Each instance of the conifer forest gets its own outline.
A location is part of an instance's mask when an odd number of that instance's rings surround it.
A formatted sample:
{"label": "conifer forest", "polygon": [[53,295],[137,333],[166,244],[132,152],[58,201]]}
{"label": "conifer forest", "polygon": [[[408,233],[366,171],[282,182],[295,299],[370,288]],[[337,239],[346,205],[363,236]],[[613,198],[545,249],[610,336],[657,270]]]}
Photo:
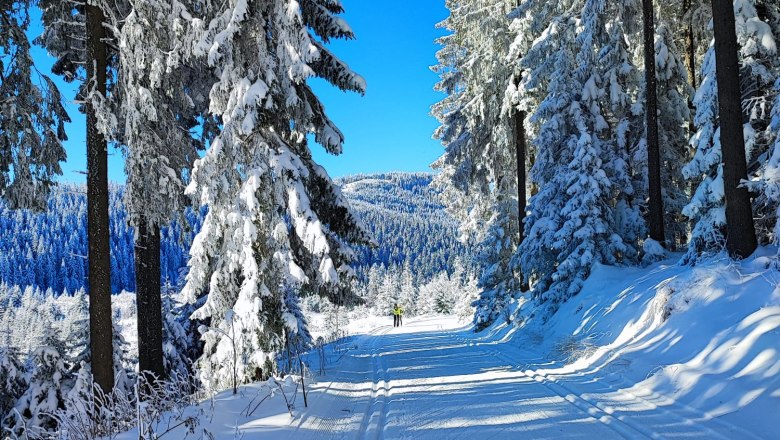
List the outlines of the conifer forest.
{"label": "conifer forest", "polygon": [[0,440],[65,439],[446,439],[465,438],[776,439],[780,396],[780,4],[775,0],[447,0],[394,2],[346,0],[0,0]]}

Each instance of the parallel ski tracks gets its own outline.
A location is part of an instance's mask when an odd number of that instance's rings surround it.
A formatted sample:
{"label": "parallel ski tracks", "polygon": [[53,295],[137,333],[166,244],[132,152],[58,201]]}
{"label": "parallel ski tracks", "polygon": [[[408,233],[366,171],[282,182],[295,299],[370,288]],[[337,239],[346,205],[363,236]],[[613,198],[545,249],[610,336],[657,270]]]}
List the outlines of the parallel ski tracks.
{"label": "parallel ski tracks", "polygon": [[[449,334],[452,338],[466,345],[471,345],[485,353],[502,360],[514,368],[524,376],[541,384],[551,391],[611,429],[623,437],[629,439],[635,439],[639,437],[653,439],[664,439],[664,435],[633,421],[625,416],[613,414],[615,409],[608,405],[586,397],[581,393],[573,389],[555,378],[540,374],[530,369],[526,365],[518,363],[507,355],[499,351],[486,348],[477,342]],[[731,440],[733,436],[727,436],[695,421],[708,419],[727,430],[738,434],[740,438],[761,439],[754,434],[739,427],[717,419],[709,418],[700,412],[688,406],[675,401],[669,397],[663,396],[671,403],[667,408],[661,407],[643,397],[608,384],[599,383],[604,387],[633,401],[647,406],[684,426],[695,426],[695,430],[705,435],[709,439]],[[656,393],[652,393],[658,398],[663,397]],[[681,418],[680,413],[688,414]],[[629,385],[623,379],[622,384]]]}
{"label": "parallel ski tracks", "polygon": [[[372,329],[366,335],[369,341],[364,351],[370,353],[372,377],[372,391],[365,408],[365,412],[362,418],[358,438],[363,438],[368,426],[369,419],[380,396],[380,390],[377,385],[379,348],[378,344],[380,337],[389,332],[392,327],[385,326]],[[314,426],[314,437],[318,439],[350,438],[354,433],[350,431],[354,419],[350,417],[351,413],[342,418],[320,418]],[[354,397],[350,397],[345,394],[334,398],[334,406],[349,408],[356,407]],[[334,382],[332,381],[320,395],[324,397],[334,395],[330,391]],[[356,383],[354,388],[358,388],[360,384]],[[384,412],[384,402],[381,408]]]}
{"label": "parallel ski tracks", "polygon": [[364,439],[383,439],[387,415],[388,384],[389,380],[386,364],[378,344],[382,337],[392,330],[392,326],[381,327],[373,336],[371,347],[372,379],[371,377],[372,389],[370,400],[359,431],[359,438]]}

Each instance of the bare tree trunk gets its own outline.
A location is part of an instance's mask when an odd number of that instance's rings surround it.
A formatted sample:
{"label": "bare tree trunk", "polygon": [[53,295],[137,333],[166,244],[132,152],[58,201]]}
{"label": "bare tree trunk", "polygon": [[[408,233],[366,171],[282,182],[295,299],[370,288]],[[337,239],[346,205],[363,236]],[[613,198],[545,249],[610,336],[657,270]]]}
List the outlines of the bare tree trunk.
{"label": "bare tree trunk", "polygon": [[[514,131],[516,155],[517,179],[518,217],[518,233],[519,233],[518,246],[524,239],[524,221],[526,214],[527,201],[526,186],[527,181],[526,170],[527,141],[524,124],[525,112],[515,109],[513,117],[514,119]],[[521,283],[520,287],[521,291],[526,291],[530,288],[525,281],[522,272],[515,275],[520,277]]]}
{"label": "bare tree trunk", "polygon": [[[691,85],[694,90],[697,86],[695,58],[696,51],[694,34],[691,19],[688,18],[684,33],[685,35],[685,62],[687,73]],[[691,0],[683,0],[682,5],[682,14],[684,18],[692,9]]]}
{"label": "bare tree trunk", "polygon": [[651,238],[661,243],[665,243],[664,224],[664,210],[661,186],[660,155],[657,121],[657,101],[654,38],[655,33],[653,4],[653,0],[643,0],[644,60],[645,67],[646,119],[646,135],[648,162],[649,202],[648,220]]}
{"label": "bare tree trunk", "polygon": [[519,239],[518,243],[522,243],[524,236],[524,221],[527,203],[526,186],[526,155],[527,147],[525,130],[524,125],[525,113],[518,110],[514,110],[514,131],[516,154],[517,180],[518,215]]}
{"label": "bare tree trunk", "polygon": [[712,0],[713,22],[719,107],[720,139],[722,155],[727,231],[726,247],[731,258],[744,258],[753,253],[757,246],[750,196],[746,188],[740,186],[740,182],[747,179],[747,169],[742,124],[743,117],[741,103],[738,51],[732,0]]}
{"label": "bare tree trunk", "polygon": [[146,376],[150,384],[156,379],[164,379],[166,375],[163,359],[163,340],[160,271],[160,234],[159,227],[148,225],[143,214],[137,226],[137,238],[135,248],[135,260],[138,344],[139,356],[139,371],[151,373]]}
{"label": "bare tree trunk", "polygon": [[[694,91],[697,86],[695,58],[696,54],[695,40],[692,23],[692,19],[688,16],[687,24],[685,28],[685,62],[687,73],[691,87]],[[690,13],[692,7],[691,0],[683,0],[682,7],[683,18]],[[695,132],[695,127],[692,115],[689,121],[689,130],[691,133]],[[694,110],[693,100],[693,96],[689,96],[688,103],[689,109]]]}
{"label": "bare tree trunk", "polygon": [[[87,204],[89,291],[90,337],[91,365],[94,381],[107,393],[111,392],[114,386],[112,316],[111,305],[109,223],[108,204],[107,143],[104,137],[97,129],[97,110],[87,98]],[[105,45],[104,14],[99,7],[86,3],[87,61],[87,74],[88,82],[94,80],[94,91],[105,96],[107,76],[107,50]]]}

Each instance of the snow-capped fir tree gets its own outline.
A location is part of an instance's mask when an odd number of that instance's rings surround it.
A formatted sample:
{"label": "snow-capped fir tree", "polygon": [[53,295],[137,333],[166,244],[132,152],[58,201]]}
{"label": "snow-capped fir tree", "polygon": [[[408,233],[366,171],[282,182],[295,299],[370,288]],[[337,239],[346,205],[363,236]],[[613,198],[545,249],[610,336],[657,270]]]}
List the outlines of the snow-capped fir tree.
{"label": "snow-capped fir tree", "polygon": [[[530,199],[526,238],[520,246],[516,258],[531,286],[534,297],[541,303],[547,303],[545,316],[557,310],[559,304],[578,292],[594,263],[615,264],[625,260],[632,261],[637,254],[634,240],[640,227],[636,206],[631,206],[623,197],[631,191],[624,143],[609,136],[610,132],[619,132],[625,125],[626,109],[630,107],[614,66],[625,61],[621,54],[622,36],[608,31],[614,24],[606,17],[621,17],[622,11],[599,0],[577,3],[578,19],[565,12],[555,18],[525,56],[523,62],[530,70],[520,87],[530,90],[546,84],[545,98],[531,117],[531,122],[539,128],[533,143],[537,153],[530,177],[540,190]],[[534,66],[534,60],[550,59],[550,63]],[[552,71],[544,81],[537,76],[541,72],[549,73],[552,66]]]}
{"label": "snow-capped fir tree", "polygon": [[66,154],[62,142],[67,139],[63,124],[70,121],[57,86],[50,78],[36,69],[30,51],[31,45],[27,35],[31,19],[29,13],[33,2],[29,0],[2,0],[0,4],[0,80],[0,158],[0,197],[8,202],[12,208],[24,208],[45,209],[47,199],[56,176],[63,174],[59,163],[65,160]]}
{"label": "snow-capped fir tree", "polygon": [[[647,205],[646,172],[641,175],[642,184],[638,183],[637,169],[646,170],[647,154],[638,157],[629,153],[637,145],[644,132],[645,119],[636,99],[643,83],[643,76],[634,63],[628,41],[640,41],[641,27],[635,17],[641,15],[640,0],[625,0],[627,1],[585,4],[582,9],[592,7],[603,12],[594,14],[596,29],[593,42],[593,54],[596,58],[595,82],[599,76],[603,82],[604,96],[592,104],[599,102],[603,116],[609,127],[606,132],[597,133],[605,142],[605,154],[609,159],[602,162],[614,192],[611,196],[615,219],[615,230],[623,241],[632,245],[626,249],[629,261],[634,258],[638,241],[647,236],[647,224],[640,211],[640,207]],[[597,112],[591,108],[591,113]]]}
{"label": "snow-capped fir tree", "polygon": [[[505,263],[519,241],[517,199],[517,169],[515,145],[512,135],[511,107],[504,105],[505,91],[512,82],[514,66],[506,61],[512,35],[509,30],[508,12],[515,2],[499,0],[487,0],[468,2],[453,0],[446,3],[451,15],[438,25],[452,32],[436,41],[444,46],[437,54],[439,64],[432,69],[442,78],[435,88],[446,93],[447,97],[432,107],[432,113],[442,124],[433,135],[443,143],[446,152],[432,166],[442,171],[435,180],[443,189],[443,198],[446,206],[461,222],[464,239],[478,242],[497,252],[482,254],[491,259],[482,264],[487,267]],[[495,301],[486,301],[485,307],[499,306],[509,300],[504,297],[520,287],[514,280],[512,270],[493,271],[484,286],[485,294],[492,297],[502,296]],[[485,234],[484,230],[501,231],[500,238],[495,234]],[[495,313],[489,311],[482,314],[487,318]],[[502,215],[491,215],[498,210]]]}
{"label": "snow-capped fir tree", "polygon": [[[187,200],[183,190],[193,162],[198,156],[197,151],[211,134],[215,125],[212,118],[205,116],[210,74],[201,58],[191,58],[186,66],[181,62],[192,46],[193,33],[187,30],[190,22],[185,3],[174,0],[157,0],[135,3],[121,26],[117,26],[120,65],[118,79],[122,105],[117,108],[125,127],[117,132],[124,147],[127,181],[125,199],[130,221],[136,232],[135,258],[138,307],[139,354],[140,368],[156,377],[164,377],[163,319],[160,315],[160,229],[176,218],[182,219]],[[203,135],[199,139],[194,130],[200,125]]]}
{"label": "snow-capped fir tree", "polygon": [[765,217],[759,217],[759,224],[763,225],[764,229],[768,229],[768,239],[774,244],[778,244],[780,240],[780,196],[780,76],[774,85],[777,92],[772,111],[772,121],[768,129],[774,134],[775,140],[770,151],[770,155],[759,175],[759,179],[751,183],[750,188],[759,195],[754,203],[758,207],[757,212],[763,213]]}
{"label": "snow-capped fir tree", "polygon": [[374,307],[375,313],[381,316],[390,315],[395,304],[399,304],[400,298],[400,272],[398,266],[393,266],[385,270],[380,284],[379,285],[377,299]]}
{"label": "snow-capped fir tree", "polygon": [[192,373],[192,361],[188,356],[191,350],[190,343],[190,337],[181,322],[189,316],[182,316],[183,310],[177,302],[175,296],[176,292],[172,286],[168,283],[163,291],[162,300],[163,324],[163,341],[164,367],[169,376],[185,381],[189,379]]}
{"label": "snow-capped fir tree", "polygon": [[273,324],[280,318],[284,289],[301,283],[305,292],[315,292],[336,302],[350,301],[349,282],[353,254],[349,243],[367,242],[369,238],[324,169],[313,161],[305,135],[309,134],[330,153],[340,153],[344,137],[325,114],[322,104],[306,82],[313,76],[322,77],[343,90],[364,92],[366,82],[322,45],[333,38],[352,38],[352,31],[337,14],[343,11],[339,3],[321,0],[300,2],[288,1],[235,0],[224,3],[219,10],[205,9],[205,21],[193,20],[193,26],[201,31],[193,55],[205,57],[218,79],[210,91],[210,111],[221,118],[222,129],[203,158],[196,161],[187,193],[209,209],[193,244],[184,295],[192,303],[201,292],[209,291],[205,304],[192,315],[197,319],[210,319],[210,325],[204,328],[205,351],[199,363],[200,377],[213,389],[225,386],[237,350],[238,376],[242,382],[266,366],[283,346],[282,328]]}
{"label": "snow-capped fir tree", "polygon": [[[766,21],[775,39],[775,52],[772,57],[760,60],[760,64],[765,70],[764,81],[757,83],[751,91],[750,107],[753,113],[766,113],[767,101],[774,97],[770,112],[769,123],[763,131],[760,124],[752,124],[757,126],[757,145],[754,149],[752,157],[747,160],[750,165],[749,172],[754,172],[757,168],[755,180],[750,183],[749,188],[757,195],[754,199],[753,208],[759,241],[777,243],[778,222],[777,207],[778,200],[777,173],[778,167],[780,139],[780,54],[777,47],[780,36],[780,5],[770,1],[760,1],[755,5],[762,10],[761,17]],[[771,74],[776,78],[771,91],[766,87],[756,87],[765,83]],[[769,144],[765,149],[763,143]]]}
{"label": "snow-capped fir tree", "polygon": [[481,330],[494,322],[507,311],[514,293],[519,292],[519,284],[515,278],[510,263],[514,250],[516,239],[511,233],[512,229],[500,219],[512,218],[509,212],[515,208],[508,203],[496,203],[496,208],[502,208],[493,214],[493,218],[488,223],[488,229],[480,247],[480,251],[477,256],[485,267],[479,278],[478,285],[480,292],[479,297],[472,305],[475,309],[473,321],[477,330]]}
{"label": "snow-capped fir tree", "polygon": [[81,368],[81,362],[89,363],[90,359],[89,342],[89,322],[88,297],[82,288],[70,299],[69,304],[64,311],[65,316],[59,327],[65,342],[66,351],[63,354],[75,369]]}
{"label": "snow-capped fir tree", "polygon": [[[443,197],[449,210],[464,223],[465,233],[480,228],[488,218],[482,218],[492,202],[488,196],[493,191],[506,191],[508,197],[515,193],[515,186],[511,184],[515,175],[514,152],[509,137],[509,121],[503,111],[502,101],[512,70],[504,60],[510,44],[508,12],[514,2],[503,0],[481,0],[468,2],[453,0],[445,3],[451,15],[438,25],[452,33],[437,40],[444,47],[437,53],[438,65],[432,69],[440,75],[440,81],[435,88],[446,93],[447,97],[432,107],[431,112],[442,124],[434,133],[434,137],[441,140],[446,152],[432,165],[443,172],[436,180],[444,188]],[[502,185],[497,185],[502,179],[507,181]]]}
{"label": "snow-capped fir tree", "polygon": [[420,305],[420,314],[451,314],[453,311],[456,297],[459,293],[459,286],[455,278],[450,276],[445,272],[441,272],[429,282],[419,287],[420,297],[419,301]]}
{"label": "snow-capped fir tree", "polygon": [[112,392],[126,396],[133,396],[136,377],[133,367],[137,363],[129,351],[129,344],[122,335],[115,321],[113,325],[113,361],[115,384]]}
{"label": "snow-capped fir tree", "polygon": [[694,121],[697,130],[690,140],[695,152],[694,157],[683,169],[683,175],[689,180],[700,181],[690,201],[683,210],[684,215],[695,221],[688,247],[688,252],[683,260],[687,262],[693,261],[699,253],[707,249],[716,249],[726,244],[722,229],[725,224],[725,209],[723,205],[723,181],[719,137],[717,123],[718,115],[717,84],[715,74],[715,58],[714,47],[712,43],[705,56],[702,68],[701,83],[694,97],[694,103],[696,110]]}
{"label": "snow-capped fir tree", "polygon": [[[557,250],[560,246],[555,236],[561,222],[559,217],[563,208],[563,200],[558,196],[564,194],[558,178],[573,158],[569,148],[570,134],[574,128],[568,113],[579,91],[573,80],[574,55],[572,42],[575,34],[576,20],[569,15],[558,15],[553,18],[524,56],[522,62],[528,69],[520,85],[525,104],[535,109],[529,119],[535,133],[532,143],[534,150],[534,161],[530,171],[530,181],[539,188],[529,200],[528,213],[526,219],[525,238],[514,258],[513,264],[524,268],[523,272],[537,298],[550,287],[556,266]],[[538,105],[530,106],[536,103],[530,100],[539,101]]]}
{"label": "snow-capped fir tree", "polygon": [[464,321],[473,320],[476,311],[472,305],[477,299],[479,295],[479,290],[477,286],[477,281],[476,277],[469,275],[461,284],[462,288],[461,292],[456,299],[454,309],[454,313],[462,323]]}
{"label": "snow-capped fir tree", "polygon": [[674,249],[685,244],[689,229],[686,220],[681,211],[689,199],[686,182],[682,174],[682,167],[690,158],[690,151],[687,141],[687,131],[685,121],[690,120],[690,112],[687,103],[692,92],[688,82],[685,66],[669,28],[662,22],[656,29],[655,42],[655,55],[657,83],[659,145],[661,146],[661,178],[665,221],[664,228],[667,238],[667,245]]}
{"label": "snow-capped fir tree", "polygon": [[[725,242],[725,205],[718,119],[718,104],[714,44],[713,39],[705,56],[701,72],[702,80],[694,99],[696,110],[694,121],[697,130],[690,141],[695,151],[692,159],[683,169],[684,178],[698,184],[690,201],[682,212],[694,222],[687,252],[683,259],[684,263],[694,261],[700,253],[721,249]],[[738,0],[733,3],[739,52],[740,72],[743,109],[747,121],[743,126],[747,159],[759,157],[767,147],[762,140],[764,131],[758,127],[767,123],[769,110],[766,94],[758,93],[767,89],[766,85],[774,82],[774,75],[765,62],[777,57],[777,47],[770,26],[760,18],[752,1]]]}
{"label": "snow-capped fir tree", "polygon": [[63,342],[59,340],[53,327],[49,324],[44,330],[44,342],[31,353],[31,374],[28,387],[5,418],[3,424],[15,438],[34,438],[55,430],[57,426],[57,421],[54,415],[60,409],[64,408],[64,403],[66,390],[65,385],[69,378],[69,372],[63,354],[65,348]]}
{"label": "snow-capped fir tree", "polygon": [[[3,417],[9,413],[15,405],[19,397],[24,393],[28,386],[27,382],[26,371],[22,362],[19,351],[10,345],[10,335],[5,335],[0,334],[0,352],[0,416]],[[5,426],[0,417],[0,429],[4,431]]]}
{"label": "snow-capped fir tree", "polygon": [[[189,17],[185,3],[174,0],[156,0],[136,3],[121,28],[119,83],[121,87],[124,129],[122,131],[126,157],[125,171],[128,177],[124,195],[130,224],[138,225],[142,216],[148,227],[160,227],[166,225],[187,206],[184,191],[186,174],[197,157],[202,140],[193,131],[198,125],[197,117],[206,112],[209,73],[197,62],[201,59],[187,59],[187,66],[183,65],[183,58],[192,43],[187,20],[181,17]],[[213,128],[210,118],[205,118],[205,135]]]}
{"label": "snow-capped fir tree", "polygon": [[294,370],[299,370],[299,365],[296,364],[302,354],[312,347],[313,343],[313,339],[308,329],[308,324],[301,307],[299,294],[293,289],[288,288],[284,294],[284,301],[282,305],[282,320],[284,324],[285,344],[284,351],[287,364],[284,368],[287,373]]}
{"label": "snow-capped fir tree", "polygon": [[404,314],[408,316],[413,316],[420,313],[418,302],[418,289],[414,282],[413,274],[408,259],[400,271],[399,288],[400,289],[398,299],[399,304],[404,310]]}
{"label": "snow-capped fir tree", "polygon": [[108,208],[110,195],[106,167],[108,149],[107,140],[117,123],[118,94],[114,93],[113,73],[118,59],[115,49],[118,45],[107,30],[119,27],[129,8],[129,0],[77,2],[63,2],[56,0],[38,0],[42,15],[43,33],[36,41],[57,59],[53,70],[69,81],[75,79],[79,73],[84,73],[77,97],[81,103],[80,110],[86,115],[87,127],[87,173],[88,219],[89,289],[91,297],[90,317],[91,339],[91,355],[95,360],[92,369],[95,381],[107,390],[115,384],[110,363],[112,355],[111,338],[112,325],[110,321],[111,307],[111,295],[110,222]]}

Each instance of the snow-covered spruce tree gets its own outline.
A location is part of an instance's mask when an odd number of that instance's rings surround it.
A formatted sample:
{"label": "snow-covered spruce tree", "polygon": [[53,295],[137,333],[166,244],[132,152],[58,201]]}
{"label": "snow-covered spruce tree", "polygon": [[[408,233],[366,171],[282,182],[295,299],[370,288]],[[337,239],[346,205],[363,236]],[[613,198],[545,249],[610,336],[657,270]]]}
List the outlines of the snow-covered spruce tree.
{"label": "snow-covered spruce tree", "polygon": [[[182,219],[187,200],[184,194],[185,181],[200,148],[213,131],[213,119],[206,115],[208,90],[211,74],[202,59],[192,57],[185,66],[182,62],[192,44],[193,32],[188,32],[189,18],[185,3],[174,0],[135,2],[119,32],[119,85],[122,103],[119,108],[124,125],[121,138],[126,158],[125,169],[127,176],[125,199],[130,222],[136,229],[135,254],[139,342],[139,369],[151,372],[151,377],[162,378],[166,376],[163,342],[163,318],[160,314],[161,306],[160,263],[160,229],[176,218]],[[196,127],[203,131],[200,137],[195,131]]]}
{"label": "snow-covered spruce tree", "polygon": [[[647,236],[649,210],[648,159],[647,154],[637,155],[636,147],[645,132],[646,121],[637,101],[645,80],[633,60],[639,56],[633,55],[629,42],[635,42],[634,51],[640,53],[642,29],[633,17],[638,16],[641,2],[634,0],[619,2],[607,2],[600,6],[598,1],[590,5],[586,2],[583,8],[603,8],[602,13],[594,15],[599,28],[594,39],[593,53],[596,57],[595,82],[601,76],[604,92],[602,99],[597,100],[608,126],[605,132],[598,133],[605,141],[605,154],[609,159],[604,161],[604,168],[612,186],[611,202],[614,206],[615,230],[624,242],[629,245],[626,256],[628,261],[635,261],[638,242]],[[641,212],[644,208],[648,212],[643,216]]]}
{"label": "snow-covered spruce tree", "polygon": [[[705,55],[701,73],[702,80],[694,99],[696,113],[694,121],[697,130],[690,141],[695,150],[693,158],[683,169],[684,178],[698,184],[683,213],[694,222],[687,252],[682,262],[693,262],[702,252],[718,250],[724,246],[726,225],[723,171],[721,152],[714,40]],[[777,57],[777,47],[770,27],[758,15],[753,2],[746,0],[736,0],[734,4],[737,38],[740,49],[738,55],[740,66],[740,85],[747,122],[743,124],[746,154],[748,158],[756,157],[755,148],[763,143],[759,140],[764,131],[758,128],[768,120],[767,105],[756,105],[757,102],[765,101],[766,97],[761,95],[753,96],[759,90],[765,90],[767,82],[773,82],[773,77],[764,60]]]}
{"label": "snow-covered spruce tree", "polygon": [[694,98],[696,110],[694,122],[697,130],[690,141],[695,150],[694,157],[683,169],[683,174],[687,180],[700,181],[690,201],[683,210],[683,214],[695,221],[684,262],[690,262],[696,259],[699,254],[705,250],[722,248],[725,243],[725,238],[722,229],[725,224],[725,212],[723,204],[723,187],[719,137],[717,124],[718,114],[717,87],[715,75],[715,56],[712,44],[704,59],[702,67],[701,83]]}
{"label": "snow-covered spruce tree", "polygon": [[445,272],[441,272],[428,283],[420,287],[420,293],[422,305],[422,313],[429,314],[452,314],[454,311],[456,299],[462,292],[461,287],[456,276],[450,276]]}
{"label": "snow-covered spruce tree", "polygon": [[[451,15],[438,25],[452,32],[436,41],[444,46],[437,54],[439,64],[432,69],[442,78],[435,88],[449,95],[432,107],[432,113],[442,124],[433,135],[442,142],[446,152],[432,166],[441,170],[435,181],[442,188],[445,205],[461,222],[464,239],[480,242],[491,251],[482,254],[487,260],[481,263],[486,267],[506,265],[519,240],[517,157],[513,135],[516,121],[514,107],[504,105],[505,91],[513,82],[515,67],[506,61],[512,36],[507,15],[515,3],[502,0],[461,1],[453,0],[446,3]],[[512,270],[501,270],[483,278],[482,289],[487,298],[477,307],[481,325],[488,325],[508,300],[512,292],[521,290]],[[521,191],[525,193],[525,184],[521,183]],[[483,233],[487,230],[500,233]],[[502,215],[491,215],[498,211]]]}
{"label": "snow-covered spruce tree", "polygon": [[461,322],[469,320],[472,320],[475,313],[475,308],[472,306],[473,302],[477,300],[479,293],[476,277],[470,275],[461,283],[462,289],[459,295],[456,299],[454,309],[454,313]]}
{"label": "snow-covered spruce tree", "polygon": [[313,339],[308,329],[308,324],[301,307],[299,294],[293,289],[287,288],[284,294],[281,317],[284,323],[285,341],[284,351],[286,360],[286,365],[282,367],[284,372],[299,371],[300,366],[296,364],[302,354],[312,347],[313,343]]}
{"label": "snow-covered spruce tree", "polygon": [[514,208],[510,203],[496,203],[496,211],[487,225],[488,229],[480,247],[481,251],[477,255],[485,269],[478,278],[479,298],[471,304],[475,309],[473,322],[477,331],[485,328],[497,320],[501,315],[505,313],[514,293],[519,291],[519,284],[515,278],[510,262],[515,249],[516,238],[512,234],[512,229],[506,222],[500,220],[513,217],[510,213]]}
{"label": "snow-covered spruce tree", "polygon": [[401,287],[400,286],[400,274],[398,266],[392,266],[383,271],[382,278],[378,285],[378,291],[374,308],[375,314],[382,316],[390,315],[395,304],[399,303]]}
{"label": "snow-covered spruce tree", "polygon": [[399,288],[400,288],[398,301],[400,306],[404,309],[404,314],[408,316],[414,316],[421,313],[418,298],[419,294],[418,289],[414,282],[414,273],[413,275],[408,259],[401,270],[399,280]]}
{"label": "snow-covered spruce tree", "polygon": [[281,315],[284,289],[299,286],[306,292],[315,292],[337,303],[353,300],[347,289],[352,272],[349,264],[354,256],[349,244],[367,242],[368,236],[323,168],[313,161],[305,135],[310,134],[330,153],[340,153],[344,137],[324,113],[323,105],[305,81],[316,75],[345,90],[364,92],[366,82],[321,44],[333,38],[352,38],[352,31],[337,14],[343,11],[339,3],[321,0],[295,1],[227,1],[221,10],[207,10],[206,20],[192,23],[202,31],[193,55],[205,57],[218,78],[210,93],[210,111],[221,118],[222,130],[203,157],[195,163],[187,193],[209,208],[192,248],[184,296],[192,303],[201,292],[209,291],[205,304],[192,315],[197,319],[210,319],[210,325],[204,328],[205,351],[198,364],[201,378],[209,389],[224,388],[235,366],[240,382],[256,376],[284,345],[282,330],[273,324]]}
{"label": "snow-covered spruce tree", "polygon": [[770,156],[761,172],[759,181],[751,182],[751,189],[759,194],[756,200],[756,204],[758,207],[758,213],[764,212],[771,220],[765,222],[770,225],[774,224],[769,237],[774,245],[780,243],[780,199],[780,76],[774,85],[777,92],[772,111],[772,122],[768,129],[774,133],[775,141],[772,147]]}
{"label": "snow-covered spruce tree", "polygon": [[[750,108],[753,113],[765,114],[769,106],[769,122],[765,129],[761,130],[761,124],[755,124],[758,131],[756,135],[757,140],[751,155],[748,159],[750,177],[755,173],[755,177],[748,187],[755,195],[753,208],[759,240],[764,243],[777,241],[777,203],[776,175],[778,163],[777,149],[780,144],[780,100],[777,95],[780,91],[780,51],[778,51],[778,40],[780,36],[780,6],[770,1],[760,1],[756,4],[760,17],[768,24],[775,39],[775,51],[774,56],[760,60],[760,64],[765,70],[762,83],[755,83],[750,92]],[[773,75],[776,79],[772,89],[757,86],[765,84]],[[774,97],[770,107],[768,101],[770,100]]]}
{"label": "snow-covered spruce tree", "polygon": [[94,361],[92,371],[96,382],[107,392],[114,385],[113,370],[111,365],[112,351],[111,296],[111,277],[109,199],[107,154],[108,150],[107,138],[117,123],[117,94],[113,93],[113,82],[117,59],[115,48],[117,43],[106,30],[118,27],[128,11],[128,0],[92,1],[79,2],[52,0],[37,0],[42,11],[43,33],[35,40],[57,59],[53,68],[54,72],[61,75],[68,81],[75,79],[79,73],[84,73],[78,95],[81,105],[80,110],[86,115],[87,149],[87,205],[89,285],[90,303],[91,355]]}
{"label": "snow-covered spruce tree", "polygon": [[669,28],[662,22],[656,29],[655,44],[655,57],[658,91],[658,125],[661,160],[661,181],[663,198],[666,241],[671,250],[685,245],[689,229],[687,219],[682,215],[682,211],[689,198],[686,182],[682,174],[682,167],[690,158],[690,150],[687,141],[686,121],[691,118],[687,103],[692,91],[688,82],[685,66]]}
{"label": "snow-covered spruce tree", "polygon": [[30,51],[31,45],[27,35],[31,19],[29,11],[32,6],[31,0],[1,0],[0,5],[0,197],[8,202],[11,208],[25,208],[44,209],[55,177],[62,174],[60,162],[65,160],[66,154],[62,142],[67,139],[63,124],[71,121],[63,106],[60,92],[50,78],[36,69]]}
{"label": "snow-covered spruce tree", "polygon": [[[687,82],[687,75],[671,33],[662,19],[655,30],[653,51],[656,76],[657,122],[660,161],[661,197],[663,204],[663,229],[665,233],[665,248],[674,250],[685,244],[687,239],[688,223],[682,214],[682,210],[689,198],[687,184],[682,176],[682,166],[691,158],[686,140],[687,136],[686,124],[690,117],[687,101],[692,91]],[[646,136],[643,130],[642,135],[632,152],[631,162],[638,202],[648,197],[648,156]],[[643,262],[665,257],[665,252],[660,243],[652,240],[645,242]],[[643,101],[639,100],[633,105],[637,114],[645,113]],[[644,96],[646,87],[644,82],[640,86],[639,97]]]}
{"label": "snow-covered spruce tree", "polygon": [[187,329],[182,324],[182,320],[188,318],[188,316],[181,317],[183,312],[174,295],[178,292],[172,286],[166,285],[164,289],[162,298],[163,334],[163,341],[164,367],[168,375],[173,377],[178,380],[188,380],[192,373],[192,359],[188,358],[191,350],[190,343],[190,337],[187,333]]}
{"label": "snow-covered spruce tree", "polygon": [[[0,417],[4,417],[12,410],[18,400],[27,388],[27,374],[18,350],[7,343],[3,343],[0,347]],[[5,426],[0,418],[0,430],[4,431]]]}
{"label": "snow-covered spruce tree", "polygon": [[[533,144],[537,153],[530,177],[540,190],[532,196],[526,223],[526,236],[516,256],[538,302],[547,304],[544,317],[555,311],[561,303],[579,291],[593,264],[599,262],[609,264],[635,260],[637,231],[643,227],[636,206],[627,198],[632,194],[625,139],[610,137],[611,133],[620,133],[628,124],[630,104],[625,87],[621,88],[621,71],[614,66],[625,62],[621,33],[615,33],[611,17],[621,17],[623,12],[598,0],[578,3],[579,19],[565,13],[554,18],[523,59],[530,70],[521,86],[530,90],[547,83],[545,97],[530,120],[539,128]],[[549,58],[553,66],[547,82],[537,77],[539,71],[549,72],[550,64],[534,65],[534,60]]]}
{"label": "snow-covered spruce tree", "polygon": [[31,374],[28,386],[23,395],[19,398],[14,407],[6,416],[3,424],[10,433],[16,438],[32,438],[41,437],[56,430],[57,426],[57,421],[54,415],[60,409],[64,408],[64,401],[66,390],[64,385],[69,379],[69,372],[63,354],[65,350],[64,344],[57,336],[53,327],[49,324],[44,330],[44,337],[42,345],[36,348],[31,355]]}
{"label": "snow-covered spruce tree", "polygon": [[527,94],[541,96],[542,100],[530,118],[530,123],[536,127],[533,145],[535,152],[533,165],[530,171],[530,179],[538,187],[538,191],[530,197],[526,221],[526,237],[514,258],[517,265],[524,267],[524,275],[529,282],[535,297],[539,298],[553,284],[553,275],[557,266],[557,254],[562,244],[555,236],[562,222],[560,218],[564,204],[561,195],[565,194],[560,177],[573,158],[569,145],[572,141],[573,123],[569,113],[579,89],[574,83],[573,73],[574,65],[574,55],[572,43],[577,22],[572,16],[560,15],[553,19],[524,57],[523,63],[529,67],[529,72],[525,75],[521,86]]}

